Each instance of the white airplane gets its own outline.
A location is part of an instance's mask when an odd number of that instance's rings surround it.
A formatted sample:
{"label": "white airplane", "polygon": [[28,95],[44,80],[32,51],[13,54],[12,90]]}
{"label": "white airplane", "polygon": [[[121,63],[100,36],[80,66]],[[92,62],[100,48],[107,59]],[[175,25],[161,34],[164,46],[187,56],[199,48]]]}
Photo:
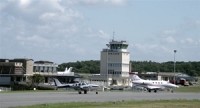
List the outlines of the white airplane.
{"label": "white airplane", "polygon": [[72,70],[73,67],[70,67],[69,69],[66,67],[64,72],[57,72],[57,74],[69,74]]}
{"label": "white airplane", "polygon": [[133,86],[138,87],[142,87],[148,90],[148,92],[151,92],[151,90],[155,90],[154,91],[156,94],[157,90],[161,90],[166,89],[171,90],[171,92],[173,92],[173,88],[177,88],[180,87],[174,84],[172,84],[166,81],[152,80],[146,80],[142,79],[137,75],[133,75],[132,80],[132,82]]}
{"label": "white airplane", "polygon": [[73,89],[78,90],[78,93],[81,94],[82,94],[82,90],[84,93],[85,94],[87,94],[88,91],[94,91],[95,89],[97,95],[98,93],[98,91],[97,91],[99,87],[99,85],[94,84],[90,84],[82,82],[70,84],[61,84],[59,80],[55,78],[54,77],[55,86],[58,88],[75,88]]}

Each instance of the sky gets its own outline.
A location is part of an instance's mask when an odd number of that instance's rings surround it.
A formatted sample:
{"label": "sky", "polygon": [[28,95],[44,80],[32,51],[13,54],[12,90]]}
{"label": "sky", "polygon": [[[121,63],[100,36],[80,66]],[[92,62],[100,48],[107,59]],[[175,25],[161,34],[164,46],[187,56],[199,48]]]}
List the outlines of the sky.
{"label": "sky", "polygon": [[[175,61],[200,61],[200,0],[0,0],[0,58],[5,58],[9,59],[18,58],[27,58],[32,59],[35,61],[41,60],[50,61],[57,63],[63,63],[90,60],[100,60],[100,52],[105,48],[107,43],[113,39],[113,31],[114,33],[114,39],[119,41],[123,40],[127,41],[129,45],[128,50],[130,53],[130,59],[133,61],[149,61],[162,62],[173,61],[175,56]],[[177,50],[176,54],[173,50]]]}

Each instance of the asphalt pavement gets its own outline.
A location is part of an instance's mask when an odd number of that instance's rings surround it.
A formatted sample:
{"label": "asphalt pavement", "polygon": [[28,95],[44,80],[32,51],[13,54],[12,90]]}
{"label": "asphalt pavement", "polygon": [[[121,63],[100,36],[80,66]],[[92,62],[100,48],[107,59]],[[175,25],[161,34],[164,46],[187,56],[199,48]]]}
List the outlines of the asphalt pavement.
{"label": "asphalt pavement", "polygon": [[99,94],[95,94],[95,92],[88,92],[88,94],[79,94],[76,92],[61,92],[53,91],[51,92],[17,92],[11,93],[13,92],[7,93],[0,93],[0,108],[5,108],[17,106],[22,106],[38,104],[54,103],[73,102],[100,102],[113,101],[132,100],[160,100],[179,99],[185,99],[189,100],[196,99],[200,99],[200,93],[178,93],[160,92],[156,93],[140,92],[133,92],[127,91],[117,92],[119,91],[113,92],[99,92]]}

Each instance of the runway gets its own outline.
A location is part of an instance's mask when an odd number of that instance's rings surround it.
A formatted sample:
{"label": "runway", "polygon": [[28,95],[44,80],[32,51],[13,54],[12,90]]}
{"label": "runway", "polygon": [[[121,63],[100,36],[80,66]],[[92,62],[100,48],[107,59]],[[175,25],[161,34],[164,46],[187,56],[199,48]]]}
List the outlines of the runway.
{"label": "runway", "polygon": [[5,108],[17,106],[22,106],[38,104],[53,103],[72,102],[100,102],[113,101],[132,100],[160,100],[179,99],[185,99],[189,100],[196,99],[200,99],[200,93],[176,93],[160,92],[156,93],[138,92],[99,92],[99,94],[95,94],[94,92],[90,92],[87,94],[79,94],[76,92],[60,92],[54,91],[56,92],[32,92],[16,93],[18,92],[10,93],[0,93],[0,108]]}

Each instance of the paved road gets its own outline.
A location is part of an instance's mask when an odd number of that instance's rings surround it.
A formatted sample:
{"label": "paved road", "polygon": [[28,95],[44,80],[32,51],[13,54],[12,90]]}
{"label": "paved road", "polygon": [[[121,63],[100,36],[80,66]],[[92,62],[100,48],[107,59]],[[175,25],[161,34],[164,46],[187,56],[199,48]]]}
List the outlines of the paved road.
{"label": "paved road", "polygon": [[189,100],[194,99],[200,99],[200,93],[169,93],[161,92],[157,93],[137,92],[99,92],[99,94],[95,94],[94,92],[90,92],[87,94],[79,94],[76,92],[32,92],[18,93],[14,92],[16,93],[0,93],[0,108],[6,108],[16,106],[21,106],[37,104],[53,103],[64,102],[99,102],[112,101],[131,100],[147,100],[174,99],[185,99]]}

